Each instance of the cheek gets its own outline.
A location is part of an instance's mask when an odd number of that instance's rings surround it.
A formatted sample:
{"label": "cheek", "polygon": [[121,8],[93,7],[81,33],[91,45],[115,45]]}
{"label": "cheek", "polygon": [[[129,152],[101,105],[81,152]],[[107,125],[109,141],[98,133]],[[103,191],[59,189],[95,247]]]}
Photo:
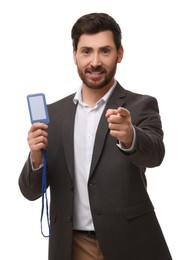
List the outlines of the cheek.
{"label": "cheek", "polygon": [[89,63],[87,59],[77,59],[76,57],[75,62],[75,63],[80,70],[82,70],[88,67],[90,63],[90,61]]}

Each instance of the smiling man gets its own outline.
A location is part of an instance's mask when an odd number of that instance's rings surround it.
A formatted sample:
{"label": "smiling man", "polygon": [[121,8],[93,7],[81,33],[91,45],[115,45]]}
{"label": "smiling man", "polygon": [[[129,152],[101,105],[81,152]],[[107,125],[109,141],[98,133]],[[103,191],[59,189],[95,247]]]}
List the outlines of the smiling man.
{"label": "smiling man", "polygon": [[134,93],[122,87],[115,77],[117,66],[123,59],[123,49],[121,41],[121,29],[114,19],[110,15],[103,13],[91,13],[80,17],[73,26],[71,33],[73,48],[73,56],[81,81],[81,85],[77,92],[52,104],[48,105],[48,109],[50,120],[49,126],[43,123],[34,123],[28,132],[28,142],[30,149],[30,153],[20,175],[19,180],[20,189],[25,197],[30,200],[38,199],[42,195],[41,185],[43,162],[41,149],[45,149],[47,158],[47,179],[51,197],[50,210],[50,217],[52,234],[49,239],[49,260],[172,260],[171,256],[155,213],[153,205],[147,192],[145,175],[146,169],[159,166],[162,162],[165,154],[162,125],[157,100],[151,96]]}

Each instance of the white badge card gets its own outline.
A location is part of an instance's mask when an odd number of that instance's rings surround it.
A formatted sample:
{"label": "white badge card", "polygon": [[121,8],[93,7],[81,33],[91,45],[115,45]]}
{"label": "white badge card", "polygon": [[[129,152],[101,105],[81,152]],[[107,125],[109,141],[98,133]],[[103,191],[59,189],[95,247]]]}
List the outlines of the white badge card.
{"label": "white badge card", "polygon": [[45,96],[43,93],[39,93],[35,94],[31,94],[27,96],[27,99],[30,116],[31,122],[32,124],[38,122],[42,122],[46,124],[50,123],[49,122],[49,118],[47,106]]}

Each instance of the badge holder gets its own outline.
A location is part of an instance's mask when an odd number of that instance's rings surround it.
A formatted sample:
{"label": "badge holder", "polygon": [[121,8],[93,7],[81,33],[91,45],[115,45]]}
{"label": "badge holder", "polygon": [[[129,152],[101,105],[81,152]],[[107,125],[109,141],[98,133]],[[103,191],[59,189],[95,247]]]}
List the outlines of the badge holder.
{"label": "badge holder", "polygon": [[[32,94],[27,96],[28,107],[29,109],[30,119],[32,124],[39,122],[42,122],[46,124],[49,124],[49,117],[46,102],[45,95],[42,93],[38,93],[36,94]],[[47,190],[47,183],[46,164],[46,152],[44,149],[41,150],[43,158],[43,163],[42,182],[42,201],[41,216],[40,220],[41,228],[41,232],[44,237],[49,237],[51,234],[48,205]],[[49,233],[48,235],[45,235],[43,231],[43,225],[42,223],[44,215],[44,206],[46,206],[46,217]],[[46,205],[43,204],[46,203]]]}

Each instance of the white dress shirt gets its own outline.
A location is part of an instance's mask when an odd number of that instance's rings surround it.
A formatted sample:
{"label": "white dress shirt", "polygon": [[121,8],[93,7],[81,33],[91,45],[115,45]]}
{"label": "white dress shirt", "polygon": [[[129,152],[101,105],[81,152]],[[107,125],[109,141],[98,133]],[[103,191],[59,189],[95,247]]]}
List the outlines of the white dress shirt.
{"label": "white dress shirt", "polygon": [[76,230],[94,230],[89,201],[88,192],[88,180],[90,169],[92,157],[94,142],[98,124],[105,106],[107,102],[115,87],[116,82],[103,97],[98,101],[94,107],[92,107],[82,102],[81,86],[75,96],[73,101],[77,106],[76,114],[75,118],[74,137],[74,161],[75,165],[74,184],[74,224],[73,228]]}

